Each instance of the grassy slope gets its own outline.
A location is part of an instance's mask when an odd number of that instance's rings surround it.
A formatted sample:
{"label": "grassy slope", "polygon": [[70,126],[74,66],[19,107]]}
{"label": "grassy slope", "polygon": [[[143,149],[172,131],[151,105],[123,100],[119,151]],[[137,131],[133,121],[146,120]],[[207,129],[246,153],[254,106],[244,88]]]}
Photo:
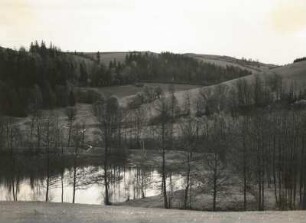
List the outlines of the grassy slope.
{"label": "grassy slope", "polygon": [[281,75],[284,79],[293,81],[305,83],[306,79],[306,61],[302,61],[302,62],[295,63],[280,67],[270,70],[270,73],[275,73]]}
{"label": "grassy slope", "polygon": [[174,210],[147,208],[120,207],[91,205],[69,204],[44,203],[36,202],[0,202],[0,222],[11,223],[23,222],[26,223],[51,222],[56,223],[101,223],[105,222],[112,223],[132,222],[135,223],[154,222],[158,223],[163,222],[167,222],[180,223],[185,222],[228,223],[238,222],[247,223],[260,223],[268,223],[272,222],[283,223],[291,222],[298,223],[304,223],[306,218],[306,211],[275,212],[209,212]]}
{"label": "grassy slope", "polygon": [[194,58],[207,63],[211,63],[220,66],[224,67],[228,66],[232,66],[251,71],[252,73],[256,73],[264,71],[268,71],[268,70],[276,67],[275,65],[269,64],[260,63],[256,64],[255,63],[247,62],[242,60],[227,56],[210,55],[202,54],[184,54],[186,55]]}
{"label": "grassy slope", "polygon": [[[228,65],[238,67],[242,69],[246,69],[250,71],[254,74],[265,72],[269,72],[276,67],[275,65],[260,63],[257,67],[257,65],[240,60],[232,57],[224,56],[211,55],[197,54],[184,54],[186,55],[200,60],[205,62],[212,63],[224,67]],[[112,94],[117,95],[120,99],[122,105],[125,105],[127,100],[133,95],[139,91],[137,87],[130,85],[126,86],[100,88],[98,91],[106,95],[110,95]],[[193,101],[196,98],[200,88],[191,87],[186,84],[185,87],[181,87],[185,85],[176,85],[177,91],[176,95],[178,99],[179,104],[182,104],[184,100],[186,92],[188,91]],[[115,59],[118,62],[124,62],[126,55],[130,52],[100,52],[100,62],[107,65],[111,61]],[[97,52],[86,52],[85,55],[90,57],[96,60]],[[226,85],[229,86],[235,84],[235,80],[231,80],[223,83]],[[216,85],[203,88],[207,89],[215,89]],[[167,89],[166,85],[160,84],[165,91]],[[244,77],[251,80],[254,77],[250,76],[248,77]],[[154,115],[154,111],[150,111]]]}
{"label": "grassy slope", "polygon": [[[224,82],[223,83],[201,88],[207,91],[215,91],[217,87],[218,86],[222,85],[226,86],[228,90],[236,84],[239,79],[244,79],[248,81],[248,82],[252,82],[254,79],[255,75],[265,76],[272,75],[276,75],[274,74],[280,75],[283,79],[285,83],[290,84],[292,81],[298,88],[301,87],[305,87],[306,79],[306,61],[302,62],[301,62],[279,67],[269,69],[269,70],[258,72],[252,75],[236,79]],[[188,92],[193,100],[196,99],[197,96],[199,92],[200,88],[196,89],[192,89],[188,91],[183,91],[177,92],[176,95],[180,104],[182,104],[183,103],[184,95]]]}
{"label": "grassy slope", "polygon": [[[120,99],[134,95],[135,95],[139,92],[142,91],[142,87],[138,87],[135,85],[122,85],[120,86],[113,86],[97,88],[82,88],[85,89],[93,89],[102,94],[105,96],[109,96],[114,95],[118,97]],[[200,85],[179,84],[175,84],[175,87],[176,91],[183,91],[191,89],[200,87]],[[144,83],[144,86],[156,87],[157,86],[161,87],[164,91],[167,91],[169,87],[169,84],[157,83]]]}

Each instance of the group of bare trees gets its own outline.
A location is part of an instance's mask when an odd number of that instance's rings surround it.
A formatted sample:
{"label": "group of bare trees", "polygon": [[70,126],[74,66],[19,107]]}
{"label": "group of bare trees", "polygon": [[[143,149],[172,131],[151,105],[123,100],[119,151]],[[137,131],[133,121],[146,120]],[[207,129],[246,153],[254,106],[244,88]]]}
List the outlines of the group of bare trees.
{"label": "group of bare trees", "polygon": [[266,201],[272,197],[266,198],[266,193],[273,193],[276,207],[280,209],[295,209],[300,208],[305,209],[305,166],[304,162],[305,158],[305,114],[298,111],[284,111],[282,112],[264,113],[251,116],[244,116],[239,121],[239,129],[236,133],[237,139],[240,145],[236,145],[232,152],[234,154],[233,165],[236,169],[241,179],[244,196],[244,209],[247,210],[247,202],[246,193],[251,192],[256,194],[258,210],[264,210]]}
{"label": "group of bare trees", "polygon": [[[45,160],[45,165],[44,169],[45,173],[44,185],[45,189],[45,200],[46,202],[50,200],[50,190],[59,178],[54,176],[54,164],[59,165],[61,169],[61,184],[62,190],[61,201],[64,202],[64,176],[65,156],[73,157],[73,189],[72,202],[75,203],[75,198],[77,175],[77,161],[80,151],[86,148],[85,143],[85,135],[86,129],[84,124],[76,123],[74,122],[76,113],[76,109],[73,107],[67,107],[65,113],[67,118],[61,117],[62,121],[56,113],[47,113],[40,111],[36,111],[29,117],[29,121],[25,124],[19,122],[10,117],[0,117],[0,149],[1,155],[5,156],[10,159],[11,170],[13,170],[12,174],[11,174],[14,179],[13,186],[18,180],[18,174],[16,160],[26,159],[28,155],[40,157]],[[14,190],[13,194],[14,200],[17,200],[18,193]],[[59,157],[60,162],[55,162],[53,161]]]}
{"label": "group of bare trees", "polygon": [[[297,88],[295,84],[284,85],[280,77],[275,75],[264,79],[256,75],[252,83],[243,79],[237,82],[235,88],[231,89],[219,86],[214,94],[210,91],[200,92],[200,96],[196,106],[203,109],[209,121],[211,127],[207,132],[206,139],[211,135],[213,140],[203,143],[204,150],[208,151],[208,156],[213,159],[204,161],[212,171],[213,193],[215,204],[216,188],[218,192],[218,174],[226,174],[223,178],[230,178],[233,174],[239,176],[243,194],[243,209],[248,210],[247,194],[251,193],[255,196],[258,210],[265,210],[267,201],[271,202],[271,196],[265,196],[273,191],[276,208],[282,209],[295,209],[300,208],[305,209],[305,145],[305,112],[300,102],[305,99],[305,90]],[[219,120],[215,119],[216,115],[223,117],[224,127],[220,125]],[[204,180],[209,181],[207,175]],[[198,112],[198,117],[203,118]],[[222,171],[217,173],[218,168]],[[230,183],[230,179],[226,180]]]}
{"label": "group of bare trees", "polygon": [[101,136],[101,141],[100,146],[104,148],[103,163],[103,167],[104,171],[103,176],[105,192],[104,195],[104,203],[107,205],[111,204],[109,196],[109,183],[111,176],[109,169],[111,164],[109,160],[114,153],[118,152],[121,148],[121,121],[122,114],[121,116],[121,111],[118,100],[116,97],[113,96],[108,98],[102,98],[96,102],[93,106],[94,114],[96,115],[98,123],[98,127],[100,130]]}
{"label": "group of bare trees", "polygon": [[[182,187],[182,204],[180,208],[193,209],[193,195],[197,193],[210,194],[212,203],[211,210],[219,210],[220,198],[227,195],[234,186],[239,187],[243,198],[240,202],[242,210],[253,210],[255,205],[257,210],[264,210],[271,207],[266,204],[273,200],[277,209],[306,209],[306,172],[305,159],[306,115],[303,107],[297,105],[300,100],[306,99],[305,91],[295,89],[294,85],[284,86],[282,81],[277,75],[266,79],[256,76],[251,82],[240,79],[233,88],[221,85],[213,89],[203,89],[195,99],[187,92],[180,103],[176,97],[174,86],[170,85],[168,93],[163,93],[150,104],[142,104],[129,108],[122,108],[115,96],[99,98],[93,105],[93,112],[96,117],[99,134],[99,141],[97,146],[101,148],[101,166],[104,172],[94,179],[104,185],[104,204],[111,205],[111,185],[122,179],[115,170],[114,163],[127,154],[127,148],[139,149],[141,154],[134,181],[143,198],[148,184],[148,167],[144,164],[148,157],[149,149],[157,150],[160,155],[160,162],[157,167],[161,177],[160,186],[164,209],[174,207],[175,193],[173,193],[173,165],[168,159],[168,153],[177,152],[184,154],[182,162],[177,168],[179,173],[184,179]],[[20,147],[27,145],[34,154],[43,154],[46,158],[46,201],[49,201],[49,192],[53,182],[50,161],[52,154],[64,156],[66,151],[73,156],[73,169],[72,173],[73,197],[72,201],[74,204],[78,181],[78,158],[85,145],[86,126],[76,122],[76,110],[72,106],[66,109],[66,120],[64,125],[56,115],[44,115],[38,111],[30,117],[29,131],[21,135],[22,130],[9,118],[0,118],[0,151],[9,151],[14,164],[14,155]],[[64,177],[62,173],[62,202],[64,195]],[[249,199],[250,194],[255,198],[255,202]],[[16,199],[16,184],[13,184]]]}
{"label": "group of bare trees", "polygon": [[[185,166],[181,172],[185,179],[183,202],[183,209],[191,208],[192,189],[199,191],[198,187],[212,195],[212,210],[217,210],[218,197],[226,196],[228,191],[238,178],[243,198],[241,209],[246,210],[254,209],[254,202],[249,200],[249,194],[256,198],[256,209],[263,210],[270,207],[266,203],[276,202],[273,208],[284,209],[305,209],[305,157],[305,112],[300,106],[296,106],[305,96],[303,89],[296,89],[294,84],[284,85],[280,77],[276,75],[265,79],[256,75],[252,83],[246,80],[238,81],[233,90],[223,86],[217,87],[215,92],[208,91],[202,92],[195,103],[196,109],[196,116],[190,113],[192,101],[187,93],[182,107],[176,108],[177,101],[170,88],[168,96],[163,95],[155,102],[154,108],[157,112],[154,129],[159,150],[161,155],[160,171],[161,175],[161,189],[165,208],[171,207],[171,198],[170,187],[171,171],[167,162],[167,152],[173,150],[183,150],[186,155]],[[200,159],[204,164],[204,168],[198,168],[195,163]],[[199,113],[197,109],[202,109],[203,113]],[[201,154],[200,157],[193,154]],[[197,184],[191,181],[197,181]]]}
{"label": "group of bare trees", "polygon": [[[212,210],[218,210],[218,202],[222,202],[221,198],[231,193],[231,188],[239,186],[243,195],[241,210],[263,210],[274,208],[283,210],[294,209],[305,209],[305,190],[306,186],[305,161],[305,133],[306,114],[300,111],[269,112],[264,112],[260,114],[236,117],[230,117],[222,115],[215,115],[209,118],[192,118],[182,121],[181,134],[181,142],[177,142],[186,155],[181,173],[185,178],[183,204],[182,208],[188,209],[192,207],[191,197],[192,191],[200,193],[209,193],[212,197]],[[170,170],[162,168],[161,174],[169,178]],[[166,192],[163,190],[164,201],[169,192],[169,187]],[[203,163],[203,168],[196,166],[199,161]],[[166,157],[167,150],[163,150],[162,156]],[[252,199],[248,200],[250,195],[255,198],[255,204]],[[162,159],[163,164],[167,163],[167,159]],[[273,207],[267,203],[274,203]]]}

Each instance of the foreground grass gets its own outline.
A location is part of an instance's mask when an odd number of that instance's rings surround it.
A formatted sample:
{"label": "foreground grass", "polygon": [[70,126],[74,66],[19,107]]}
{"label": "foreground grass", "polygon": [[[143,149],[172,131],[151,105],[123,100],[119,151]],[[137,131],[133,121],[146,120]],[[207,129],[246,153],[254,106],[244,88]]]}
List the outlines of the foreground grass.
{"label": "foreground grass", "polygon": [[187,222],[224,223],[242,222],[240,223],[255,223],[259,222],[264,223],[268,223],[272,222],[279,223],[285,223],[289,222],[300,223],[305,222],[306,216],[306,211],[275,212],[199,212],[193,211],[171,210],[147,208],[118,207],[93,205],[65,204],[34,202],[0,202],[0,222],[11,223],[19,222],[28,223],[49,222],[60,223],[101,223],[106,222],[110,223],[129,222],[154,222],[158,223],[163,222],[174,222],[172,223]]}

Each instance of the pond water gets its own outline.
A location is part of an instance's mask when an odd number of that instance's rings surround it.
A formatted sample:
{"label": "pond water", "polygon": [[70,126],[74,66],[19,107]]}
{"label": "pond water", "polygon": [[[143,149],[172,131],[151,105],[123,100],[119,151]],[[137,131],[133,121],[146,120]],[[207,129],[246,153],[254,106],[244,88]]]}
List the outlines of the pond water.
{"label": "pond water", "polygon": [[[104,184],[104,169],[99,159],[79,159],[75,166],[72,158],[68,158],[52,157],[49,161],[48,167],[46,157],[41,157],[21,156],[13,159],[8,157],[0,157],[0,200],[5,201],[11,201],[15,200],[22,201],[45,201],[47,196],[49,202],[72,202],[75,190],[75,203],[90,204],[103,204],[105,187]],[[135,199],[152,196],[160,194],[161,188],[161,176],[157,168],[145,166],[140,167],[132,163],[128,163],[121,161],[108,167],[109,194],[111,202],[123,202],[130,199]],[[172,174],[172,190],[174,191],[182,188],[183,182],[183,177],[178,174]]]}

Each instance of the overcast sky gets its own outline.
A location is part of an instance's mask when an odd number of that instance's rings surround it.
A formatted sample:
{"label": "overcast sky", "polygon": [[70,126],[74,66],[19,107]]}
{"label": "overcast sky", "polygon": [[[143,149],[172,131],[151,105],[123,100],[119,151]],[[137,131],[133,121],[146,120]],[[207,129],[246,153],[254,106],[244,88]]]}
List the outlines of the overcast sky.
{"label": "overcast sky", "polygon": [[0,0],[0,45],[4,47],[17,48],[21,46],[28,46],[31,41],[40,40],[51,41],[64,50],[76,51],[120,51],[147,50],[156,52],[167,51],[178,53],[185,53],[190,52],[197,53],[225,55],[257,59],[264,62],[281,64],[290,63],[294,58],[306,56],[306,0]]}

